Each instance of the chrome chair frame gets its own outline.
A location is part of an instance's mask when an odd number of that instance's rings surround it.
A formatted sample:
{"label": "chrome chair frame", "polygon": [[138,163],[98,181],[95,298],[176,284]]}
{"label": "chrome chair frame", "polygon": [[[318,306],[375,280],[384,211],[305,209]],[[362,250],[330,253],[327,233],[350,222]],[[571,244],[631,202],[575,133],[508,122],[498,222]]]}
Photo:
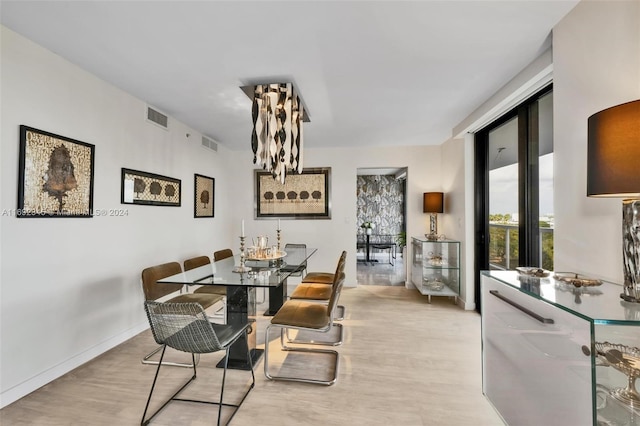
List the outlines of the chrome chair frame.
{"label": "chrome chair frame", "polygon": [[[326,333],[333,329],[334,323],[334,314],[344,281],[344,274],[342,274],[333,287],[330,302],[326,305],[327,319],[327,324],[323,326],[316,328],[288,323],[273,323],[277,320],[278,314],[272,318],[271,322],[267,327],[265,333],[264,372],[266,377],[271,380],[292,381],[316,384],[320,384],[329,386],[334,384],[337,380],[339,368],[339,354],[336,350],[286,346],[285,340],[286,330],[290,329],[322,333]],[[300,377],[276,375],[272,374],[269,369],[269,334],[272,328],[280,328],[280,346],[282,351],[290,352],[315,353],[331,355],[334,367],[334,373],[332,378],[328,380],[312,379]],[[284,303],[299,303],[304,301],[291,300]],[[301,312],[301,310],[297,310],[296,313]]]}
{"label": "chrome chair frame", "polygon": [[[326,281],[322,282],[321,281],[315,282],[308,278],[303,278],[301,285],[311,284],[334,285],[336,277],[339,277],[344,271],[346,264],[346,260],[347,252],[343,251],[340,257],[335,271],[333,274],[329,273],[319,273],[329,278],[333,281],[329,282]],[[344,319],[346,311],[346,308],[342,305],[336,305],[339,312],[334,319],[336,321],[340,321]],[[318,302],[326,303],[326,300],[319,299]]]}

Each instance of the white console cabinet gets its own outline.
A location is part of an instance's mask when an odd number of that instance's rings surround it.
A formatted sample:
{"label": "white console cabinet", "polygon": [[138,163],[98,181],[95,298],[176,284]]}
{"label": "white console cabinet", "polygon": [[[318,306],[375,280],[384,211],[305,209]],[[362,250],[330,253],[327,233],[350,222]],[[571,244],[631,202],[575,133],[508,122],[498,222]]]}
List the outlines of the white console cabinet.
{"label": "white console cabinet", "polygon": [[452,240],[429,240],[425,238],[413,237],[412,242],[413,259],[412,264],[412,282],[421,294],[428,296],[429,304],[432,296],[452,296],[455,303],[460,292],[460,242]]}
{"label": "white console cabinet", "polygon": [[572,425],[640,425],[640,405],[617,396],[630,386],[629,377],[612,364],[615,360],[612,354],[619,356],[621,350],[627,350],[632,355],[627,360],[634,364],[636,355],[640,370],[640,308],[618,298],[623,287],[608,283],[596,287],[578,288],[553,279],[522,276],[514,271],[491,271],[482,273],[482,340],[483,392],[509,426],[527,425],[563,426]]}

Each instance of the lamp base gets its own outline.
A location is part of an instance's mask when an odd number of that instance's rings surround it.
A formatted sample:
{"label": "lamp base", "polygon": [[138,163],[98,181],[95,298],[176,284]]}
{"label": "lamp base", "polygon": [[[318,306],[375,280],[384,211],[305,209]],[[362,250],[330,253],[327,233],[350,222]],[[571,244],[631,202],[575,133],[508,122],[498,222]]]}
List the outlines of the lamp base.
{"label": "lamp base", "polygon": [[437,227],[437,213],[431,213],[430,216],[430,232],[429,234],[425,234],[425,237],[430,241],[436,241],[438,240]]}
{"label": "lamp base", "polygon": [[624,300],[628,302],[640,303],[640,200],[635,199],[623,200],[623,252],[624,274],[624,292],[619,296]]}

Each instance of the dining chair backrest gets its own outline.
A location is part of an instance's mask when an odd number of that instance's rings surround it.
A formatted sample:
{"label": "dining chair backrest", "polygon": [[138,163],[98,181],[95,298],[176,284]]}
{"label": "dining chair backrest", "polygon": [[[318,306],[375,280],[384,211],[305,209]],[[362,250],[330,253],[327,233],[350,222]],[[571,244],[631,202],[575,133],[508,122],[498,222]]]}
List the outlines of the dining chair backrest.
{"label": "dining chair backrest", "polygon": [[346,263],[347,252],[343,251],[339,259],[334,276],[335,277],[337,277],[344,272],[344,270]]}
{"label": "dining chair backrest", "polygon": [[142,281],[145,300],[156,300],[169,294],[173,293],[182,289],[183,285],[181,284],[158,284],[157,281],[159,280],[182,272],[182,268],[178,262],[171,262],[167,263],[145,268],[142,272]]}
{"label": "dining chair backrest", "polygon": [[180,351],[190,353],[209,353],[224,349],[219,340],[201,305],[197,303],[161,303],[153,301],[145,301],[145,309],[154,338],[158,344],[165,345]]}
{"label": "dining chair backrest", "polygon": [[341,273],[334,281],[332,288],[331,296],[328,303],[327,308],[327,313],[332,321],[333,320],[336,307],[337,307],[338,302],[344,282],[345,278],[345,274]]}
{"label": "dining chair backrest", "polygon": [[[285,266],[284,270],[288,269],[293,271],[290,276],[301,276],[307,268],[307,261],[305,260],[299,265],[293,266],[288,268]],[[307,246],[303,243],[287,243],[284,247],[284,251],[287,252],[292,249],[303,249],[306,255],[306,250]]]}
{"label": "dining chair backrest", "polygon": [[231,249],[224,249],[214,252],[214,262],[215,262],[231,257],[233,257],[233,253]]}
{"label": "dining chair backrest", "polygon": [[206,256],[197,256],[199,257],[195,257],[188,259],[187,259],[183,262],[184,270],[186,271],[197,268],[198,267],[206,265],[211,263],[210,257]]}

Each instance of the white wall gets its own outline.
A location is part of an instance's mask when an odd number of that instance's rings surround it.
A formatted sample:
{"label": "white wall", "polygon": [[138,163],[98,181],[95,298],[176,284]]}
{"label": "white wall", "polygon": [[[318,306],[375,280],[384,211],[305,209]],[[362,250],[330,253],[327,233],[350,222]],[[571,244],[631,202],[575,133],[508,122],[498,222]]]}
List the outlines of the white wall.
{"label": "white wall", "polygon": [[[2,26],[1,39],[1,205],[0,282],[1,404],[5,405],[144,329],[147,325],[143,310],[140,274],[143,267],[212,252],[229,244],[231,236],[226,226],[230,215],[219,203],[226,198],[223,190],[218,193],[215,219],[193,219],[193,174],[197,173],[214,177],[218,188],[229,187],[229,177],[223,170],[230,153],[222,147],[217,154],[200,147],[200,134],[172,119],[167,131],[145,121],[146,104],[113,87]],[[21,123],[95,145],[94,209],[124,208],[129,211],[127,217],[61,218],[16,218],[12,212],[17,203],[19,128]],[[120,205],[120,178],[121,166],[182,179],[182,206],[178,208]]]}
{"label": "white wall", "polygon": [[[220,145],[217,154],[200,147],[200,133],[170,118],[169,132],[145,121],[146,104],[7,29],[1,27],[1,134],[0,209],[9,212],[0,217],[0,407],[8,404],[147,328],[139,274],[144,267],[169,261],[181,261],[193,255],[210,254],[216,249],[231,247],[237,252],[240,220],[245,219],[247,236],[266,234],[275,241],[276,221],[253,220],[253,177],[250,152],[230,152]],[[332,167],[332,220],[282,221],[283,242],[304,242],[319,249],[309,264],[312,270],[333,270],[341,250],[348,249],[351,259],[346,268],[349,286],[355,286],[356,202],[356,170],[361,167],[407,167],[407,236],[424,234],[428,224],[422,209],[422,192],[441,189],[441,147],[422,147],[347,149],[305,149],[305,167]],[[126,217],[96,217],[89,219],[17,219],[10,211],[16,207],[17,194],[19,127],[23,124],[95,145],[94,209],[127,209]],[[122,166],[182,179],[182,204],[181,208],[120,205],[120,173]],[[216,178],[215,219],[193,219],[193,173],[202,174]]]}
{"label": "white wall", "polygon": [[[439,146],[383,147],[325,149],[315,149],[305,148],[305,167],[331,167],[332,178],[331,199],[331,220],[281,220],[283,243],[306,242],[307,246],[320,249],[309,261],[309,270],[333,270],[342,250],[348,250],[348,256],[345,287],[356,286],[356,239],[357,229],[356,185],[358,168],[395,167],[407,167],[407,235],[410,243],[410,237],[424,234],[428,225],[426,216],[422,211],[422,195],[425,191],[441,190],[441,150]],[[245,218],[246,233],[251,236],[264,234],[264,228],[271,229],[269,236],[271,242],[276,240],[276,223],[266,227],[265,220],[253,220],[253,175],[244,168],[238,167],[232,180],[232,189],[235,193],[237,210],[235,214],[238,224],[232,225],[239,228],[239,219]],[[250,164],[250,152],[233,153],[238,164]]]}
{"label": "white wall", "polygon": [[621,200],[586,198],[587,159],[587,120],[589,116],[605,108],[640,98],[640,1],[601,2],[582,1],[555,28],[553,34],[554,78],[554,120],[555,166],[554,198],[556,219],[555,232],[555,270],[579,271],[586,274],[621,283],[623,279],[621,222],[622,208]]}
{"label": "white wall", "polygon": [[445,209],[439,221],[440,233],[446,234],[447,238],[461,241],[460,254],[461,275],[460,280],[460,304],[467,310],[475,310],[473,268],[469,269],[469,257],[473,261],[472,251],[470,257],[469,250],[473,248],[474,240],[468,236],[469,227],[466,220],[467,210],[467,204],[466,195],[470,190],[473,195],[473,182],[474,176],[471,170],[467,170],[465,158],[466,145],[465,139],[451,139],[442,144],[442,190],[445,194]]}

